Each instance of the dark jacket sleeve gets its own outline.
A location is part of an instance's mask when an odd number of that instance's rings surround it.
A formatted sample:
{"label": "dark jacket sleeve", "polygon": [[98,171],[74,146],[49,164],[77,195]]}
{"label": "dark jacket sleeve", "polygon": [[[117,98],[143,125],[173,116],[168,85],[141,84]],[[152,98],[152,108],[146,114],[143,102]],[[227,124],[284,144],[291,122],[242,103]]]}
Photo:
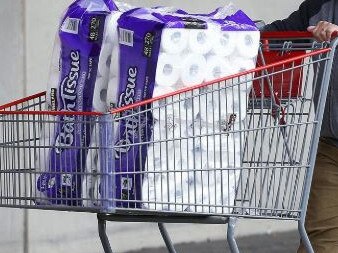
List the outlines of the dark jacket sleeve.
{"label": "dark jacket sleeve", "polygon": [[320,11],[321,7],[328,0],[305,0],[300,6],[298,10],[294,11],[288,18],[281,20],[277,20],[267,25],[263,28],[263,31],[305,31],[309,25],[309,22],[310,18]]}

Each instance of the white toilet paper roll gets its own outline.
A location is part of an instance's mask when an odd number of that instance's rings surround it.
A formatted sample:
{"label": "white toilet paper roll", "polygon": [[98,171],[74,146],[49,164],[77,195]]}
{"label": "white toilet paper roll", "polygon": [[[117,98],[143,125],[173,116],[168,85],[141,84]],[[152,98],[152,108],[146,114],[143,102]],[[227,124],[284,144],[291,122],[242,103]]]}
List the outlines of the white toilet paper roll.
{"label": "white toilet paper roll", "polygon": [[[153,117],[157,120],[159,120],[161,116],[164,117],[166,113],[166,105],[173,102],[173,98],[172,97],[168,97],[163,99],[154,101],[152,104],[152,111]],[[175,91],[174,88],[165,86],[155,86],[154,89],[153,94],[153,98],[155,98]]]}
{"label": "white toilet paper roll", "polygon": [[218,105],[219,101],[218,102],[219,98],[215,96],[213,100],[211,99],[202,98],[198,101],[195,101],[195,107],[199,112],[199,118],[204,122],[209,123],[213,123],[218,121],[220,117],[220,113]]}
{"label": "white toilet paper roll", "polygon": [[161,53],[158,58],[158,61],[155,80],[157,85],[162,86],[172,86],[176,85],[179,79],[180,74],[180,70],[178,65],[181,61],[180,57],[176,55],[172,55],[165,53]]}
{"label": "white toilet paper roll", "polygon": [[61,46],[61,42],[59,36],[56,36],[55,40],[54,45],[52,56],[52,59],[50,68],[50,72],[59,72],[60,70],[60,64]]}
{"label": "white toilet paper roll", "polygon": [[237,32],[227,31],[219,31],[219,33],[215,34],[215,38],[213,41],[213,53],[214,53],[219,56],[230,56],[234,51],[236,47],[237,39]]}
{"label": "white toilet paper roll", "polygon": [[179,119],[175,117],[172,115],[167,115],[167,117],[156,122],[155,126],[154,127],[154,140],[173,140],[182,137],[183,134]]}
{"label": "white toilet paper roll", "polygon": [[216,171],[218,170],[226,167],[225,164],[226,164],[225,161],[227,161],[228,157],[227,159],[229,153],[228,152],[226,153],[213,150],[210,146],[210,148],[207,152],[209,156],[207,167],[209,171]]}
{"label": "white toilet paper roll", "polygon": [[183,177],[183,176],[178,173],[163,173],[160,177],[153,182],[150,183],[150,186],[154,185],[154,189],[156,193],[156,201],[159,202],[163,201],[165,202],[169,201],[171,204],[166,207],[161,208],[174,211],[179,210],[184,211],[187,207],[189,191],[187,190],[188,186],[187,181]]}
{"label": "white toilet paper roll", "polygon": [[[82,186],[82,197],[84,198],[83,205],[86,207],[90,207],[99,206],[100,204],[100,195],[99,191],[100,177],[98,172],[97,171],[100,165],[99,164],[92,165],[90,172],[88,169],[87,173],[90,173],[84,176]],[[90,159],[94,159],[94,155],[90,153],[89,152],[88,157],[93,157]]]}
{"label": "white toilet paper roll", "polygon": [[[238,73],[254,69],[256,66],[255,60],[253,59],[247,59],[240,57],[236,57],[232,59],[232,60],[234,64],[234,67]],[[242,75],[235,79],[239,84],[240,82],[239,86],[241,90],[250,90],[252,86],[252,80],[254,76],[254,73],[249,73],[251,74]]]}
{"label": "white toilet paper roll", "polygon": [[57,95],[57,91],[59,87],[60,73],[60,66],[61,44],[59,36],[56,36],[55,38],[53,51],[50,65],[49,78],[47,83],[46,96],[46,109],[49,110],[57,110],[56,104],[53,102],[58,102],[55,100],[52,101],[51,95],[53,92],[53,96]]}
{"label": "white toilet paper roll", "polygon": [[201,178],[196,180],[198,180],[199,181],[197,183],[201,186],[199,204],[201,204],[198,209],[199,212],[208,213],[215,213],[216,209],[215,207],[217,200],[218,195],[222,194],[221,193],[221,189],[217,189],[217,185],[216,184],[218,180],[217,181],[217,176],[214,170],[206,170],[208,171],[203,171],[201,174]]}
{"label": "white toilet paper roll", "polygon": [[111,110],[117,107],[118,101],[118,97],[119,77],[120,72],[119,74],[120,69],[119,64],[120,57],[119,52],[119,47],[115,45],[112,49],[111,60],[109,72],[109,77],[107,93],[107,106],[108,110]]}
{"label": "white toilet paper roll", "polygon": [[[207,166],[207,155],[203,150],[199,148],[196,148],[188,152],[186,159],[187,159],[187,169],[190,171],[194,171],[191,173],[189,173],[189,180],[195,179],[198,173],[202,173],[200,171],[206,168]],[[196,139],[195,142],[191,142],[194,144],[196,144]]]}
{"label": "white toilet paper roll", "polygon": [[[36,159],[35,161],[38,171],[47,170],[49,167],[48,160],[49,162],[49,155],[50,151],[49,148],[41,148],[43,147],[47,147],[51,145],[52,145],[52,138],[50,138],[49,139],[48,134],[49,130],[44,127],[44,125],[42,125],[42,127],[43,133],[41,133],[41,137],[38,142],[38,146],[41,147],[37,153],[36,155]],[[54,136],[52,135],[50,135],[50,137]]]}
{"label": "white toilet paper roll", "polygon": [[[213,208],[211,207],[210,209],[210,198],[212,198],[208,189],[208,187],[204,187],[203,185],[203,181],[198,177],[196,177],[195,181],[194,186],[190,188],[190,205],[191,203],[190,209],[191,211],[199,213],[206,213],[213,212]],[[206,176],[202,172],[201,175]]]}
{"label": "white toilet paper roll", "polygon": [[107,96],[108,82],[108,78],[106,77],[98,77],[96,80],[95,85],[93,99],[93,110],[97,112],[106,112],[107,108]]}
{"label": "white toilet paper roll", "polygon": [[50,73],[48,83],[47,82],[48,88],[47,86],[48,90],[49,90],[53,88],[57,88],[56,89],[59,87],[60,73],[59,71],[54,71]]}
{"label": "white toilet paper roll", "polygon": [[217,185],[218,189],[221,189],[221,194],[218,195],[218,197],[217,204],[221,206],[223,208],[219,208],[217,212],[220,213],[231,213],[233,209],[235,203],[234,202],[235,198],[236,188],[239,177],[239,171],[238,169],[235,173],[233,170],[224,170],[219,172]]}
{"label": "white toilet paper roll", "polygon": [[[183,211],[188,210],[194,212],[202,212],[207,213],[211,212],[224,213],[230,213],[232,209],[223,207],[222,206],[233,205],[234,202],[235,192],[239,174],[231,170],[225,169],[216,171],[211,170],[201,172],[196,170],[189,172],[189,178],[187,177],[187,173],[175,172],[161,173],[161,175],[157,177],[152,176],[152,174],[146,175],[144,178],[142,190],[142,199],[146,202],[150,201],[150,204],[144,203],[144,207],[154,210],[160,210]],[[215,209],[214,205],[220,206]]]}
{"label": "white toilet paper roll", "polygon": [[110,14],[108,15],[105,23],[104,38],[103,43],[109,45],[111,49],[115,46],[118,46],[118,20],[122,14],[122,12],[118,11],[114,11]]}
{"label": "white toilet paper roll", "polygon": [[230,66],[226,66],[226,62],[223,58],[213,55],[208,57],[207,58],[206,72],[205,81],[211,81],[225,76],[227,72],[231,72],[226,68]]}
{"label": "white toilet paper roll", "polygon": [[161,96],[175,91],[176,90],[172,87],[160,86],[155,86],[154,89],[153,94],[153,98]]}
{"label": "white toilet paper roll", "polygon": [[182,206],[183,211],[186,211],[189,207],[189,189],[190,191],[189,181],[187,177],[182,183],[182,201],[184,205],[185,206]]}
{"label": "white toilet paper roll", "polygon": [[204,56],[196,54],[188,54],[183,57],[183,59],[181,71],[181,78],[183,85],[187,86],[191,86],[199,84],[201,84],[205,78],[206,60]]}
{"label": "white toilet paper roll", "polygon": [[[185,170],[191,170],[195,168],[192,166],[193,160],[194,158],[193,153],[196,150],[200,151],[196,148],[197,138],[189,138],[187,139],[183,139],[180,144],[180,145],[182,149],[182,158],[180,162],[181,162]],[[188,137],[192,137],[187,134],[186,136]]]}
{"label": "white toilet paper roll", "polygon": [[117,12],[113,12],[109,15],[108,16],[106,21],[105,36],[105,41],[113,45],[118,45],[118,37],[117,26],[118,28],[117,22],[120,17],[122,14],[122,12],[118,11]]}
{"label": "white toilet paper roll", "polygon": [[229,61],[229,59],[227,58],[225,58],[225,76],[233,75],[238,73],[238,69],[234,64],[233,62]]}
{"label": "white toilet paper roll", "polygon": [[248,104],[248,100],[247,96],[248,96],[246,91],[240,91],[235,97],[234,95],[233,111],[237,116],[238,121],[242,121],[246,118],[247,114]]}
{"label": "white toilet paper roll", "polygon": [[183,199],[182,190],[182,184],[180,184],[181,178],[179,174],[181,173],[174,173],[170,172],[172,173],[167,173],[165,177],[166,177],[165,185],[168,187],[169,197],[170,206],[169,204],[169,210],[175,211],[176,207],[175,206],[176,203],[182,203],[182,197]]}
{"label": "white toilet paper roll", "polygon": [[[236,162],[233,164],[237,166],[238,162],[241,162],[241,158],[240,155],[243,145],[245,138],[244,140],[244,135],[245,134],[236,132],[237,133],[234,133],[230,134],[234,142],[234,146],[233,153],[235,154],[234,158],[237,158],[234,161]],[[240,159],[237,159],[238,157]]]}
{"label": "white toilet paper roll", "polygon": [[120,63],[119,65],[120,59],[119,47],[118,46],[114,46],[116,47],[113,47],[111,57],[111,61],[109,73],[109,77],[110,79],[114,78],[118,78],[120,74]]}
{"label": "white toilet paper roll", "polygon": [[[195,162],[198,161],[198,164],[205,163],[207,160],[206,155],[203,159],[199,157],[202,155],[198,152],[203,152],[207,149],[205,149],[203,143],[207,135],[212,133],[212,131],[207,127],[207,123],[203,122],[199,119],[198,119],[189,126],[187,131],[187,135],[189,138],[187,149],[191,152],[192,152],[189,156],[189,162],[191,162],[189,166],[193,163],[197,163]],[[193,159],[190,161],[190,157],[191,158]]]}
{"label": "white toilet paper roll", "polygon": [[155,184],[156,180],[154,175],[153,174],[149,174],[144,176],[142,187],[142,193],[143,207],[148,209],[155,210],[156,210],[156,191]]}
{"label": "white toilet paper roll", "polygon": [[236,43],[239,54],[243,56],[243,57],[250,58],[256,57],[258,53],[259,44],[260,40],[260,33],[257,31],[254,31],[250,32],[238,32],[237,41]]}
{"label": "white toilet paper roll", "polygon": [[249,59],[241,57],[232,57],[234,58],[230,58],[230,62],[231,61],[233,66],[237,72],[241,72],[253,69],[256,67],[255,60],[253,59]]}
{"label": "white toilet paper roll", "polygon": [[[36,168],[35,172],[39,174],[32,178],[32,185],[35,186],[34,196],[35,198],[35,203],[40,204],[46,204],[46,205],[50,204],[49,199],[44,192],[40,192],[38,188],[38,180],[43,173],[47,172],[50,168],[50,149],[46,147],[52,146],[54,142],[54,128],[55,130],[54,124],[41,124],[40,138],[37,141],[37,147],[39,147],[39,152],[36,153],[34,161],[34,168]],[[51,187],[55,184],[55,177],[49,179],[48,185]],[[56,121],[56,116],[48,116],[48,121]]]}
{"label": "white toilet paper roll", "polygon": [[194,185],[190,185],[188,186],[189,192],[188,199],[189,207],[188,207],[190,212],[196,212],[197,210],[196,204],[197,200],[196,201],[195,187]]}
{"label": "white toilet paper roll", "polygon": [[206,54],[212,50],[213,46],[214,34],[211,30],[207,29],[191,29],[189,35],[189,47],[193,54]]}
{"label": "white toilet paper roll", "polygon": [[107,104],[108,110],[111,110],[117,107],[118,103],[118,95],[119,79],[117,78],[112,78],[108,81],[107,98]]}
{"label": "white toilet paper roll", "polygon": [[179,188],[176,189],[180,189],[175,191],[175,198],[170,201],[176,204],[171,206],[170,210],[172,211],[181,212],[186,211],[189,205],[187,204],[188,202],[188,195],[187,186],[183,184],[182,185],[178,185]]}
{"label": "white toilet paper roll", "polygon": [[[40,136],[42,145],[39,145],[44,147],[53,145],[53,140],[55,133],[55,125],[57,124],[41,124],[40,127]],[[56,116],[50,115],[51,116],[46,116],[45,120],[49,121],[50,122],[57,121]]]}
{"label": "white toilet paper roll", "polygon": [[226,212],[226,208],[222,207],[225,206],[227,202],[223,200],[227,200],[228,193],[227,188],[228,187],[224,187],[223,183],[222,176],[221,172],[217,171],[217,179],[215,183],[216,189],[216,202],[215,204],[217,205],[216,209],[216,213],[221,213]]}
{"label": "white toilet paper roll", "polygon": [[228,96],[232,96],[233,100],[233,107],[236,103],[237,105],[241,99],[242,100],[246,101],[247,99],[247,95],[246,91],[239,89],[239,87],[237,86],[235,86],[228,91],[232,91],[228,94]]}
{"label": "white toilet paper roll", "polygon": [[111,20],[113,15],[111,14],[109,15],[107,15],[106,18],[105,23],[105,27],[103,35],[103,43],[114,43],[113,38],[113,33],[111,29],[113,29],[110,24],[111,24]]}
{"label": "white toilet paper roll", "polygon": [[107,16],[107,19],[105,24],[104,39],[102,44],[100,56],[98,66],[98,73],[100,76],[104,76],[109,75],[109,70],[111,63],[112,59],[113,60],[111,56],[113,51],[113,47],[117,47],[118,45],[117,21],[121,14],[121,12],[112,12],[111,14]]}
{"label": "white toilet paper roll", "polygon": [[195,119],[198,113],[198,112],[194,107],[194,103],[195,95],[196,97],[199,93],[198,89],[196,89],[183,94],[182,93],[177,95],[172,98],[167,99],[167,104],[173,104],[168,106],[171,107],[172,105],[175,114],[179,119],[181,123],[181,124],[188,125]]}
{"label": "white toilet paper roll", "polygon": [[148,177],[148,175],[146,175],[143,177],[142,184],[142,198],[143,204],[142,204],[144,208],[149,209],[149,203],[147,203],[151,198],[152,197],[150,191],[150,187]]}
{"label": "white toilet paper roll", "polygon": [[167,176],[164,174],[163,173],[159,179],[155,181],[155,196],[156,210],[169,210],[169,203],[168,205],[169,199],[168,183]]}
{"label": "white toilet paper roll", "polygon": [[190,101],[186,100],[179,103],[180,105],[176,111],[179,116],[182,125],[183,124],[189,126],[197,117],[199,112],[193,108],[192,101]]}
{"label": "white toilet paper roll", "polygon": [[197,197],[196,202],[196,206],[194,211],[198,213],[202,213],[207,212],[208,208],[207,207],[209,200],[208,196],[207,196],[206,192],[203,191],[203,186],[198,184],[195,191],[197,192],[195,193]]}
{"label": "white toilet paper roll", "polygon": [[109,77],[109,72],[111,63],[112,51],[112,44],[108,43],[103,43],[101,49],[98,65],[98,75],[102,77]]}
{"label": "white toilet paper roll", "polygon": [[[219,151],[212,149],[214,148],[210,147],[209,154],[208,169],[213,170],[217,169],[218,170],[228,168],[232,168],[236,167],[236,168],[240,167],[241,158],[240,153],[241,152],[234,152],[230,150],[226,151],[226,152],[218,150]],[[240,146],[236,147],[237,151],[240,149]]]}
{"label": "white toilet paper roll", "polygon": [[[184,102],[184,100],[180,101],[174,101],[175,98],[170,97],[168,98],[154,102],[152,108],[152,113],[155,120],[160,121],[164,121],[169,118],[174,119],[177,123],[182,125],[182,127],[188,125],[193,121],[195,112],[195,116],[198,112],[196,111],[192,111],[192,108],[188,108]],[[185,129],[181,128],[182,132]]]}
{"label": "white toilet paper roll", "polygon": [[219,134],[212,136],[205,137],[201,138],[201,143],[202,147],[204,150],[215,151],[219,151],[228,152],[226,151],[232,152],[236,150],[240,149],[240,139],[235,139],[231,136],[233,135],[228,135],[225,133],[221,133],[223,134]]}
{"label": "white toilet paper roll", "polygon": [[153,118],[157,121],[165,121],[165,119],[169,117],[173,117],[178,118],[174,112],[175,112],[174,106],[171,104],[166,104],[166,99],[162,99],[164,100],[156,101],[154,102],[152,106],[152,112]]}
{"label": "white toilet paper roll", "polygon": [[189,30],[185,29],[173,28],[164,28],[162,32],[161,47],[162,51],[163,51],[170,54],[178,54],[180,53],[187,48],[189,37]]}
{"label": "white toilet paper roll", "polygon": [[[182,157],[181,151],[179,147],[175,146],[173,142],[167,142],[157,142],[153,144],[149,145],[148,149],[146,165],[146,171],[152,172],[150,171],[166,172],[175,170],[180,164],[180,157]],[[166,138],[161,136],[159,140],[163,140]],[[158,134],[154,132],[155,138],[157,138]]]}
{"label": "white toilet paper roll", "polygon": [[[147,155],[147,159],[145,165],[145,171],[150,172],[157,171],[161,171],[167,169],[163,166],[167,165],[165,159],[162,159],[158,154],[158,152],[165,154],[167,153],[165,149],[159,149],[159,144],[153,144],[148,147]],[[154,174],[150,173],[148,174],[154,176]]]}
{"label": "white toilet paper roll", "polygon": [[220,110],[222,115],[227,115],[231,114],[233,109],[234,97],[236,93],[236,89],[234,88],[230,88],[230,87],[223,90],[221,90],[220,95],[221,95],[220,97],[218,106]]}
{"label": "white toilet paper roll", "polygon": [[193,122],[196,118],[198,114],[198,111],[191,107],[190,104],[191,103],[185,103],[188,101],[182,101],[180,102],[176,102],[176,104],[174,106],[174,110],[175,116],[176,114],[180,121],[180,122],[184,128],[184,129]]}
{"label": "white toilet paper roll", "polygon": [[[195,142],[199,142],[199,140],[197,139],[201,138],[196,136],[200,136],[204,137],[203,136],[211,133],[210,131],[209,133],[208,123],[205,122],[200,119],[196,119],[189,127],[188,136],[192,137],[196,137]],[[196,147],[196,144],[195,145]]]}
{"label": "white toilet paper roll", "polygon": [[91,141],[86,158],[86,166],[85,170],[86,174],[83,176],[82,189],[82,196],[85,200],[83,201],[83,205],[87,207],[91,207],[100,205],[99,199],[100,199],[99,187],[100,177],[100,159],[98,147],[99,138],[99,134],[98,129],[94,127],[91,134]]}
{"label": "white toilet paper roll", "polygon": [[214,87],[214,90],[210,89],[208,90],[202,91],[199,99],[195,99],[195,109],[199,111],[199,115],[202,121],[206,122],[210,124],[217,124],[217,122],[224,120],[229,112],[231,112],[233,108],[233,97],[229,89],[226,89],[218,87]]}

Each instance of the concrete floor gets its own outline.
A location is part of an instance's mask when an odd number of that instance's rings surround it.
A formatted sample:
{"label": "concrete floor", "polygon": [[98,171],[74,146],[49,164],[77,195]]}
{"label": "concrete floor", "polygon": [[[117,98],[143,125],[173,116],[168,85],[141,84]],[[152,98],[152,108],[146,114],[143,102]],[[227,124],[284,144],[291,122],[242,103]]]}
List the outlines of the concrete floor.
{"label": "concrete floor", "polygon": [[[94,214],[48,211],[33,210],[29,210],[28,237],[28,248],[30,253],[64,253],[68,252],[77,253],[96,253],[103,252],[101,244],[98,236],[96,215]],[[159,232],[156,223],[131,223],[107,222],[107,231],[114,252],[139,252],[140,249],[149,248],[163,250],[164,244]],[[205,247],[215,250],[212,252],[224,252],[226,233],[226,225],[175,224],[168,224],[167,228],[173,241],[182,248],[182,252],[196,252],[186,247],[202,248]],[[0,214],[2,221],[0,228],[0,253],[17,253],[24,252],[23,227],[23,220],[20,215],[23,210],[0,208]],[[271,235],[271,239],[275,233],[285,232],[289,237],[280,241],[292,241],[296,243],[298,239],[297,235],[289,232],[297,229],[297,222],[291,221],[257,220],[245,219],[239,219],[235,232],[238,239],[244,237],[253,238],[257,235]],[[239,243],[243,248],[252,243],[246,244],[242,239]],[[257,237],[262,238],[270,243],[269,236]],[[258,240],[253,239],[253,244]],[[149,250],[144,252],[153,252]]]}
{"label": "concrete floor", "polygon": [[[259,235],[250,236],[241,238],[238,239],[238,243],[241,253],[289,253],[296,252],[298,245],[299,240],[298,238],[298,234],[295,230],[290,232],[278,233]],[[184,243],[176,245],[175,247],[178,252],[183,253],[231,253],[226,242],[221,240],[213,241],[209,240],[201,243]],[[127,252],[130,253],[164,253],[168,252],[166,248],[161,247],[155,249],[145,248],[141,250]]]}

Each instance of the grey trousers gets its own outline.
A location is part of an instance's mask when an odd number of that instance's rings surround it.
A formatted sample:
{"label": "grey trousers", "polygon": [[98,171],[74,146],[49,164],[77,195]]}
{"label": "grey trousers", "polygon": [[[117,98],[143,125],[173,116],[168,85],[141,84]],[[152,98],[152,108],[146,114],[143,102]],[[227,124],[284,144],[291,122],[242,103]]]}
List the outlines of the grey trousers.
{"label": "grey trousers", "polygon": [[[307,213],[306,216],[306,229],[315,252],[318,253],[338,253],[338,148],[327,143],[320,139],[312,183]],[[301,243],[297,253],[306,253]]]}

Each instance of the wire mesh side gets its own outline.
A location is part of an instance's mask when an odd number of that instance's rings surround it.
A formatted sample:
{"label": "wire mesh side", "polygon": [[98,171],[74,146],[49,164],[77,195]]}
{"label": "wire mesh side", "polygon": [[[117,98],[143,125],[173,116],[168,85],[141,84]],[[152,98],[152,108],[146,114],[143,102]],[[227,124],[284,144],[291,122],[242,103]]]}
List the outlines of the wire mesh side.
{"label": "wire mesh side", "polygon": [[[185,212],[290,219],[299,219],[305,176],[310,166],[309,156],[316,126],[316,114],[315,91],[320,84],[317,69],[326,65],[329,55],[325,53],[317,57],[309,57],[283,65],[258,72],[241,76],[203,88],[193,90],[169,97],[142,108],[138,107],[116,116],[116,125],[133,117],[137,119],[140,127],[130,139],[131,145],[114,145],[115,151],[131,146],[134,159],[132,163],[123,163],[119,165],[123,170],[115,172],[116,181],[127,182],[127,189],[117,187],[115,199],[118,208],[130,208],[154,210],[162,212]],[[271,85],[273,92],[267,97],[265,93],[267,84]],[[253,84],[259,85],[259,91],[251,89]],[[147,157],[137,155],[141,153],[146,149]],[[280,86],[281,79],[286,85]],[[118,156],[124,156],[121,151]],[[277,85],[279,90],[275,93]]]}
{"label": "wire mesh side", "polygon": [[[106,189],[98,181],[105,182],[106,174],[101,169],[99,152],[100,142],[100,129],[101,125],[98,116],[71,115],[53,115],[46,113],[33,113],[43,111],[45,100],[43,96],[6,108],[6,112],[0,116],[0,206],[27,208],[72,210],[85,211],[98,211],[109,202],[101,192]],[[82,138],[75,139],[75,135]]]}
{"label": "wire mesh side", "polygon": [[[318,124],[318,108],[326,104],[318,104],[318,96],[322,87],[322,80],[329,58],[329,52],[318,56],[312,57],[300,62],[281,66],[276,69],[272,68],[263,71],[262,75],[267,78],[259,80],[260,90],[257,97],[254,93],[249,110],[253,111],[248,120],[250,130],[246,137],[243,161],[249,168],[242,170],[241,182],[238,187],[236,205],[240,207],[236,209],[238,215],[276,217],[284,218],[291,217],[299,219],[302,208],[303,191],[306,183],[305,179],[311,165],[310,160],[311,148],[315,143],[316,138],[315,131]],[[269,100],[265,95],[267,82],[269,83],[275,92],[273,97]],[[285,79],[289,83],[284,90],[280,83],[285,83]]]}

